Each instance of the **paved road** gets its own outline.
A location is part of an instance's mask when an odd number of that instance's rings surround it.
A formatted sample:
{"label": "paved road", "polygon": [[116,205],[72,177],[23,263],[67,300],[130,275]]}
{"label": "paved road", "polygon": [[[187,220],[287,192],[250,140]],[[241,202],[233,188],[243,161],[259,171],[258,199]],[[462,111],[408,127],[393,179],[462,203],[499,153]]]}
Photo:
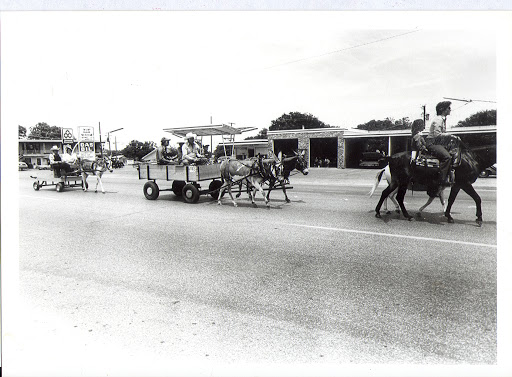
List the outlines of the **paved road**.
{"label": "paved road", "polygon": [[[410,222],[393,213],[377,220],[372,212],[378,198],[367,196],[376,171],[315,169],[307,176],[292,176],[291,204],[285,203],[281,192],[273,192],[271,209],[266,209],[260,197],[256,209],[244,197],[235,209],[226,197],[222,206],[205,196],[196,204],[186,204],[169,192],[162,192],[158,200],[147,201],[142,194],[143,181],[139,181],[131,167],[104,176],[105,195],[74,189],[60,193],[46,187],[34,192],[28,172],[20,172],[20,290],[23,328],[13,342],[18,350],[15,358],[37,360],[34,373],[58,368],[70,374],[101,375],[122,375],[127,371],[149,375],[165,369],[169,375],[185,367],[193,375],[216,375],[242,363],[255,363],[260,374],[278,364],[299,365],[301,373],[344,364],[382,363],[489,364],[497,361],[496,202],[495,179],[481,179],[476,186],[483,200],[484,226],[479,229],[474,222],[475,203],[462,192],[453,209],[455,224],[447,224],[436,201],[422,217]],[[406,196],[406,204],[413,212],[427,200],[423,191]],[[24,372],[31,372],[25,362]]]}

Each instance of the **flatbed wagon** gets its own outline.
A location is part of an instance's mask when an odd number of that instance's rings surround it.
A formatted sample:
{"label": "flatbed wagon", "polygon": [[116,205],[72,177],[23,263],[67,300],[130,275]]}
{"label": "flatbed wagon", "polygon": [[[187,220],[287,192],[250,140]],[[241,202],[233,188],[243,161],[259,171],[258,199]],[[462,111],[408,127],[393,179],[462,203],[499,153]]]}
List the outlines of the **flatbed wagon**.
{"label": "flatbed wagon", "polygon": [[[182,165],[160,165],[143,163],[138,166],[138,171],[139,179],[145,179],[149,181],[144,184],[143,190],[145,197],[149,200],[154,200],[158,198],[160,191],[172,191],[175,195],[180,196],[188,203],[196,203],[199,199],[200,195],[208,194],[216,200],[222,183],[220,179],[220,164],[202,165],[190,165],[186,166]],[[171,182],[171,189],[162,189],[156,182],[157,180]],[[207,183],[208,189],[205,188]]]}

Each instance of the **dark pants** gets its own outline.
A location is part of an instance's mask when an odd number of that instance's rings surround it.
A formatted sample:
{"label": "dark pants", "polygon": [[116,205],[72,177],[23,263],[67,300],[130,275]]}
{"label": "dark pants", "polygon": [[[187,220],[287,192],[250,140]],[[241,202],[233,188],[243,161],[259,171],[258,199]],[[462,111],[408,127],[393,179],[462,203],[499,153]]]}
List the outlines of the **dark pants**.
{"label": "dark pants", "polygon": [[451,159],[452,158],[449,152],[441,145],[436,144],[432,144],[428,146],[428,151],[438,159],[439,159],[440,165],[441,178],[443,182],[445,181],[449,171]]}
{"label": "dark pants", "polygon": [[54,171],[54,176],[56,177],[60,177],[66,173],[71,172],[72,170],[71,166],[68,163],[60,161],[53,164],[51,166]]}

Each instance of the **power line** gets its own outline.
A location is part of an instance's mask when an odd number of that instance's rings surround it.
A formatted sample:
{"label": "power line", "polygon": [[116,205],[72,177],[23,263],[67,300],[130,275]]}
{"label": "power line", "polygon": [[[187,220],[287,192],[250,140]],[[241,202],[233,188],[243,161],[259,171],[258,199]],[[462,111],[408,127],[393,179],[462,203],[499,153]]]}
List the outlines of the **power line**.
{"label": "power line", "polygon": [[278,64],[264,68],[265,69],[270,69],[275,68],[281,66],[292,64],[304,61],[321,57],[353,49],[377,43],[396,38],[413,33],[419,31],[419,29],[399,34],[369,42],[363,43],[358,45],[352,46],[345,48],[324,53],[319,55],[312,56],[291,61],[283,63]]}

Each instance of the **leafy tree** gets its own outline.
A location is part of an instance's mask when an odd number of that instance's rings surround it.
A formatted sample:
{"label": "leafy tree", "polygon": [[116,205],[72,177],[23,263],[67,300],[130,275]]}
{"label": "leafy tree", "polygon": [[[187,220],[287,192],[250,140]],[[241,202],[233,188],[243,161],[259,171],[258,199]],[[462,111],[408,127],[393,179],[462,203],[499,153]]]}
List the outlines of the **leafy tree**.
{"label": "leafy tree", "polygon": [[263,128],[263,129],[259,131],[259,132],[256,136],[246,137],[245,140],[260,139],[268,139],[268,137],[267,132],[268,132],[267,128]]}
{"label": "leafy tree", "polygon": [[[213,153],[214,157],[217,159],[220,157],[225,156],[224,147],[224,145],[219,143]],[[231,156],[232,150],[232,146],[230,145],[226,145],[225,147],[227,156]]]}
{"label": "leafy tree", "polygon": [[391,130],[410,129],[412,124],[407,116],[398,120],[393,120],[395,119],[389,117],[384,120],[372,120],[366,123],[359,125],[355,128],[370,131],[387,130]]}
{"label": "leafy tree", "polygon": [[327,128],[331,126],[322,122],[311,114],[307,113],[293,112],[288,113],[290,114],[284,114],[280,117],[272,121],[269,131],[284,130],[306,129],[321,128]]}
{"label": "leafy tree", "polygon": [[19,139],[25,138],[27,134],[27,129],[24,127],[19,125],[18,128],[19,126]]}
{"label": "leafy tree", "polygon": [[121,152],[125,157],[129,159],[140,160],[147,154],[152,151],[157,147],[156,143],[151,141],[141,142],[136,140],[132,140]]}
{"label": "leafy tree", "polygon": [[61,139],[61,127],[53,126],[49,126],[47,123],[41,122],[30,128],[30,134],[28,135],[28,139]]}
{"label": "leafy tree", "polygon": [[497,111],[495,110],[484,110],[472,115],[464,120],[459,122],[455,127],[460,127],[481,126],[496,125]]}

